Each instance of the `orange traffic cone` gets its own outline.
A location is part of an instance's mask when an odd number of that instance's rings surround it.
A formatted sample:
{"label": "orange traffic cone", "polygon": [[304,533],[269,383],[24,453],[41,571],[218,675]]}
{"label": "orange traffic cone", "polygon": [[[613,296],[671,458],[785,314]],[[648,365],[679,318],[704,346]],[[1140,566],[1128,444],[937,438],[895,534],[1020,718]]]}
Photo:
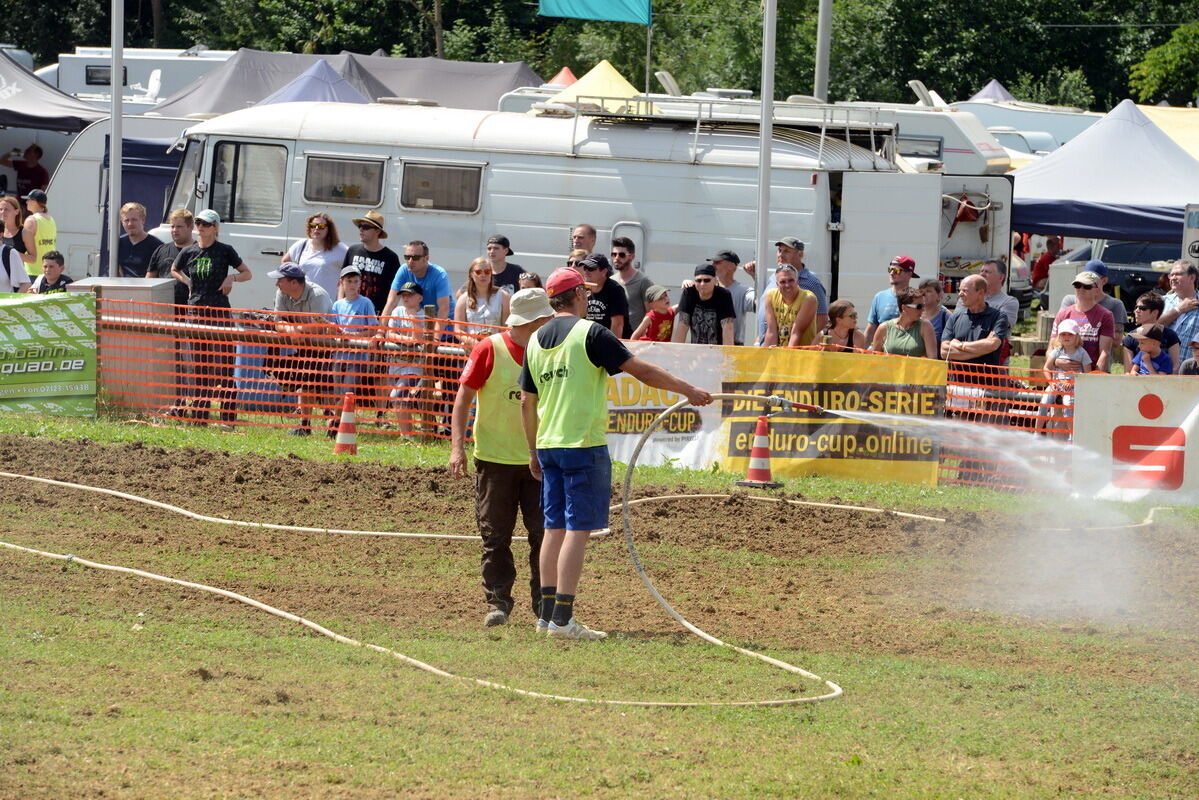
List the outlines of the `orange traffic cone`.
{"label": "orange traffic cone", "polygon": [[747,479],[736,482],[736,485],[754,488],[766,488],[770,489],[781,488],[784,484],[772,480],[770,462],[769,430],[767,417],[759,416],[757,422],[755,433],[750,455]]}
{"label": "orange traffic cone", "polygon": [[351,391],[344,394],[340,420],[337,432],[333,454],[357,455],[355,396]]}

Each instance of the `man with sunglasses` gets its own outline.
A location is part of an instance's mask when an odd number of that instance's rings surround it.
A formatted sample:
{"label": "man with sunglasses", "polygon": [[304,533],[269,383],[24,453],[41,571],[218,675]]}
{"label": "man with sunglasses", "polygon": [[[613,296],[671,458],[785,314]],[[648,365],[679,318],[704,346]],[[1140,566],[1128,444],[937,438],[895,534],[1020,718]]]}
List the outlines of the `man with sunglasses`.
{"label": "man with sunglasses", "polygon": [[403,257],[404,265],[400,268],[392,282],[386,305],[381,316],[388,317],[400,301],[400,287],[409,282],[415,282],[421,287],[425,303],[436,306],[434,330],[440,333],[444,327],[444,321],[450,318],[450,306],[453,293],[448,275],[443,267],[429,262],[429,247],[424,241],[414,240],[406,245]]}
{"label": "man with sunglasses", "polygon": [[[1129,334],[1123,337],[1123,358],[1125,374],[1131,374],[1133,358],[1139,350],[1139,341],[1133,334],[1146,332],[1149,328],[1160,324],[1160,318],[1164,309],[1164,300],[1162,296],[1148,291],[1137,299],[1133,312],[1136,325]],[[1176,368],[1181,365],[1180,359],[1183,355],[1181,351],[1182,344],[1176,332],[1167,326],[1163,326],[1162,350],[1168,354]]]}
{"label": "man with sunglasses", "polygon": [[635,268],[635,243],[627,237],[616,237],[612,240],[611,259],[615,272],[614,278],[625,290],[628,308],[628,312],[623,331],[619,333],[621,339],[629,339],[646,315],[646,293],[654,283],[644,271]]}
{"label": "man with sunglasses", "polygon": [[389,290],[401,265],[400,257],[391,249],[382,244],[381,240],[388,236],[384,226],[385,219],[381,213],[371,210],[362,217],[352,219],[352,223],[358,227],[360,243],[349,248],[344,259],[343,268],[352,266],[358,269],[361,275],[361,294],[373,303],[377,315],[386,307]]}
{"label": "man with sunglasses", "polygon": [[[1112,313],[1100,304],[1103,291],[1100,277],[1093,272],[1084,271],[1076,275],[1073,284],[1078,302],[1059,311],[1055,317],[1051,335],[1056,336],[1060,323],[1068,318],[1077,322],[1082,347],[1089,355],[1096,369],[1106,372],[1110,370],[1111,350],[1115,333],[1115,322]],[[1082,365],[1069,364],[1064,371],[1074,371],[1081,369]]]}
{"label": "man with sunglasses", "polygon": [[[1108,284],[1108,269],[1104,262],[1098,259],[1091,259],[1083,266],[1083,271],[1089,271],[1098,276],[1100,288],[1103,292],[1098,303],[1112,313],[1115,325],[1115,334],[1120,335],[1126,330],[1128,321],[1127,309],[1122,301],[1105,291]],[[1078,302],[1076,295],[1068,294],[1062,300],[1059,310],[1063,309]]]}
{"label": "man with sunglasses", "polygon": [[873,298],[867,320],[868,324],[865,333],[865,339],[868,343],[873,342],[875,332],[882,323],[898,317],[900,311],[897,297],[909,288],[911,279],[921,277],[915,273],[915,261],[909,256],[901,255],[893,258],[888,265],[889,288],[880,291]]}
{"label": "man with sunglasses", "polygon": [[625,321],[628,316],[628,302],[625,290],[620,284],[608,279],[612,272],[612,268],[608,259],[603,254],[592,253],[581,260],[579,266],[586,282],[592,285],[587,307],[586,319],[597,323],[611,330],[619,339],[623,337]]}
{"label": "man with sunglasses", "polygon": [[730,345],[734,344],[734,326],[736,316],[731,293],[716,282],[716,267],[710,263],[703,263],[695,268],[691,286],[683,289],[681,298],[676,314],[672,335],[672,342],[687,343],[689,333],[691,343],[700,344]]}

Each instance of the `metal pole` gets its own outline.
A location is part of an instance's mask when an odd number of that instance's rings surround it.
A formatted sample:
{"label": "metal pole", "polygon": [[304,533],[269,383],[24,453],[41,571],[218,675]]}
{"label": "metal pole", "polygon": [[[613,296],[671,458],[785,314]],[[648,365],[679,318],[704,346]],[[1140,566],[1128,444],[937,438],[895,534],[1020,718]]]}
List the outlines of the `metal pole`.
{"label": "metal pole", "polygon": [[773,111],[776,21],[777,17],[777,0],[766,0],[764,6],[761,93],[761,110],[760,125],[757,228],[756,239],[757,247],[755,279],[756,295],[759,310],[765,291],[767,270],[769,266],[771,250],[769,246],[769,222],[773,125]]}
{"label": "metal pole", "polygon": [[112,93],[110,117],[109,160],[109,188],[107,209],[108,227],[106,234],[108,245],[108,272],[110,276],[117,276],[116,262],[119,236],[121,229],[118,211],[121,205],[121,188],[123,145],[122,120],[123,70],[122,48],[123,44],[124,10],[123,0],[111,0],[111,58],[110,89]]}
{"label": "metal pole", "polygon": [[644,92],[648,94],[650,90],[651,56],[652,32],[652,24],[646,26],[646,54],[644,82],[645,82]]}
{"label": "metal pole", "polygon": [[823,102],[828,102],[828,82],[830,51],[832,16],[832,0],[819,0],[818,11],[818,22],[815,57],[815,69],[813,95]]}

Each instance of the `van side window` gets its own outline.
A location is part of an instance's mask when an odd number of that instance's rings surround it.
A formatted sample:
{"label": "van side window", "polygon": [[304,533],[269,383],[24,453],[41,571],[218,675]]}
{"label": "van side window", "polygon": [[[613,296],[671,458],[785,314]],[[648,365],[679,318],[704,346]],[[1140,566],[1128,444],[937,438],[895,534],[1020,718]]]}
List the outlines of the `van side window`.
{"label": "van side window", "polygon": [[930,137],[907,135],[899,135],[897,149],[900,155],[907,157],[941,159],[943,151],[943,141],[941,137]]}
{"label": "van side window", "polygon": [[455,211],[473,213],[479,210],[482,167],[469,166],[404,163],[400,203],[406,209]]}
{"label": "van side window", "polygon": [[333,203],[359,205],[373,207],[381,203],[384,168],[384,162],[324,157],[308,156],[304,190],[305,201],[317,203]]}
{"label": "van side window", "polygon": [[278,224],[283,220],[287,151],[284,146],[231,142],[219,142],[214,149],[211,206],[220,216],[223,222],[269,224]]}

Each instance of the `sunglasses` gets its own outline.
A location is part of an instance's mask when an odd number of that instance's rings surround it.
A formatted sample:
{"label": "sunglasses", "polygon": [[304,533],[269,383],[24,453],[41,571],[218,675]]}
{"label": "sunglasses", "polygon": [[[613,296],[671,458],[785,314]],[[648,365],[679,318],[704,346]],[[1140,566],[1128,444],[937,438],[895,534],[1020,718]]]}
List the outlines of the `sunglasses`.
{"label": "sunglasses", "polygon": [[631,254],[624,252],[613,252],[610,254],[612,258],[626,258],[631,257]]}
{"label": "sunglasses", "polygon": [[606,271],[604,267],[598,266],[584,266],[583,269],[588,272],[597,271]]}
{"label": "sunglasses", "polygon": [[406,254],[402,257],[406,260],[418,260],[425,257],[427,257],[422,254]]}
{"label": "sunglasses", "polygon": [[1091,289],[1096,288],[1094,285],[1081,283],[1079,282],[1075,282],[1071,285],[1076,289]]}
{"label": "sunglasses", "polygon": [[916,304],[904,304],[904,307],[915,310],[922,310],[924,306],[923,303],[918,303]]}
{"label": "sunglasses", "polygon": [[477,269],[473,271],[473,274],[478,275],[490,275],[494,272],[490,269]]}
{"label": "sunglasses", "polygon": [[581,262],[577,260],[567,260],[566,266],[570,267],[574,267],[578,266]]}
{"label": "sunglasses", "polygon": [[359,230],[367,231],[368,230],[382,230],[376,226],[369,223],[362,223],[357,226]]}
{"label": "sunglasses", "polygon": [[210,227],[214,226],[214,223],[202,220],[196,220],[194,224],[198,227]]}
{"label": "sunglasses", "polygon": [[1149,307],[1141,305],[1137,305],[1136,307],[1135,305],[1135,310],[1150,310]]}
{"label": "sunglasses", "polygon": [[898,274],[902,273],[906,271],[904,268],[892,265],[888,269],[889,274]]}
{"label": "sunglasses", "polygon": [[694,283],[699,284],[704,284],[713,282],[713,279],[711,277],[699,278],[698,277],[693,279]]}
{"label": "sunglasses", "polygon": [[326,229],[327,225],[322,222],[311,222],[306,226],[310,230],[319,230]]}

